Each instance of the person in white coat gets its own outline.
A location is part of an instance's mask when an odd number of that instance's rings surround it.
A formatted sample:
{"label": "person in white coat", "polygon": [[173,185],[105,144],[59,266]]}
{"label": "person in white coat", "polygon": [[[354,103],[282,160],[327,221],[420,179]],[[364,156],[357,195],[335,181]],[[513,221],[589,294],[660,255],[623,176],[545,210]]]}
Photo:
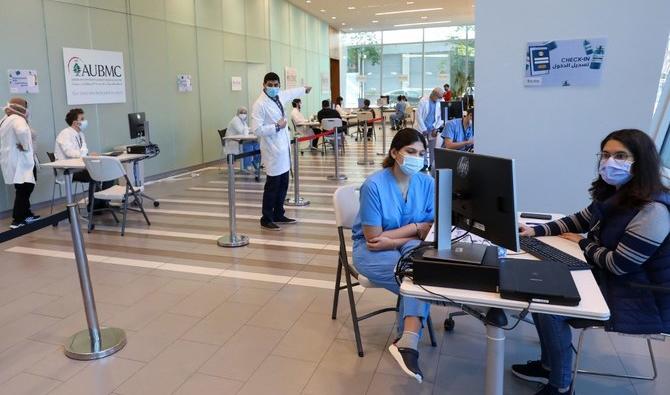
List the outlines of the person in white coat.
{"label": "person in white coat", "polygon": [[[226,136],[248,136],[250,132],[248,124],[248,111],[246,107],[239,107],[235,115],[228,124]],[[236,155],[242,152],[246,152],[258,150],[259,146],[258,142],[253,141],[245,142],[241,144],[233,140],[227,140],[225,146],[225,155],[232,154]],[[259,180],[260,162],[260,155],[257,155],[243,158],[243,167],[246,171],[251,166],[253,166],[257,181]]]}
{"label": "person in white coat", "polygon": [[425,157],[425,166],[432,169],[434,161],[434,151],[439,130],[443,125],[440,102],[444,95],[444,90],[439,87],[435,87],[429,95],[422,97],[418,105],[415,123],[415,128],[425,136],[428,143],[428,156]]}
{"label": "person in white coat", "polygon": [[13,97],[4,108],[5,115],[0,121],[0,165],[5,184],[15,186],[15,197],[13,209],[13,221],[9,227],[14,229],[34,221],[40,218],[31,211],[30,202],[30,197],[34,189],[36,181],[34,152],[33,148],[34,138],[32,131],[28,123],[29,113],[27,100],[19,97]]}
{"label": "person in white coat", "polygon": [[287,124],[287,115],[284,108],[285,104],[310,92],[312,87],[303,87],[285,90],[280,90],[280,78],[276,73],[270,72],[264,76],[262,92],[253,105],[251,131],[259,137],[261,155],[261,159],[267,175],[264,190],[262,208],[261,227],[268,230],[280,230],[279,224],[293,224],[297,220],[285,217],[284,205],[289,183],[290,157],[290,139]]}
{"label": "person in white coat", "polygon": [[[89,150],[84,132],[88,126],[88,121],[82,108],[72,108],[66,115],[65,120],[68,127],[59,132],[54,145],[54,155],[56,160],[75,159],[89,155]],[[109,208],[108,201],[93,199],[93,191],[110,188],[114,185],[113,181],[104,182],[101,186],[95,184],[87,170],[81,170],[72,174],[72,182],[89,183],[89,201],[94,200],[94,210]],[[90,206],[86,210],[90,210]]]}

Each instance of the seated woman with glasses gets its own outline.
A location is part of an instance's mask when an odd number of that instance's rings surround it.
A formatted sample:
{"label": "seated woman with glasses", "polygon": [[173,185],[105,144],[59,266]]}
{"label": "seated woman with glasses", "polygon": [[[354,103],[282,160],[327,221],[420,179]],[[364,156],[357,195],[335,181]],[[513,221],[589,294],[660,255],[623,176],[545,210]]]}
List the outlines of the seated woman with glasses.
{"label": "seated woman with glasses", "polygon": [[[610,320],[605,323],[605,330],[633,334],[670,333],[670,294],[630,287],[630,283],[666,287],[670,286],[670,192],[663,184],[660,158],[653,141],[643,131],[627,129],[613,132],[602,141],[598,157],[599,175],[589,189],[593,202],[580,212],[553,222],[529,228],[522,225],[521,236],[560,236],[579,244],[587,261],[591,264],[611,313]],[[533,314],[541,346],[541,360],[511,366],[513,374],[521,379],[545,384],[537,394],[558,394],[570,391],[572,384],[572,335],[568,321],[570,317]]]}
{"label": "seated woman with glasses", "polygon": [[[414,129],[405,128],[399,131],[393,138],[388,155],[383,163],[383,169],[369,176],[360,188],[360,209],[352,228],[353,250],[353,263],[357,271],[366,277],[373,283],[399,295],[399,286],[395,278],[395,267],[402,255],[419,245],[429,232],[434,218],[434,178],[419,172],[423,166],[426,149],[426,142],[424,136]],[[430,305],[415,298],[403,296],[400,301],[397,321],[399,338],[389,347],[389,351],[405,373],[421,382],[423,378],[418,362],[419,355],[418,346],[421,330],[429,315]]]}

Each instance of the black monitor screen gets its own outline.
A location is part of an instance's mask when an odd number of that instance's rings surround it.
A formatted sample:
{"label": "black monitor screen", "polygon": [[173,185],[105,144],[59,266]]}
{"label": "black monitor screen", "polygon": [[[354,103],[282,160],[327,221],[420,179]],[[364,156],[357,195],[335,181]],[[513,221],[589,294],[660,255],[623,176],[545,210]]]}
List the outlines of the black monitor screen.
{"label": "black monitor screen", "polygon": [[130,139],[136,139],[145,136],[145,112],[140,112],[138,113],[134,113],[128,114],[129,127],[130,133]]}
{"label": "black monitor screen", "polygon": [[514,160],[452,150],[436,148],[435,153],[435,169],[452,169],[452,224],[510,250],[518,251],[518,231],[516,207],[514,173]]}
{"label": "black monitor screen", "polygon": [[450,101],[447,105],[448,110],[447,117],[446,119],[449,120],[457,118],[462,118],[464,109],[463,104],[461,101]]}

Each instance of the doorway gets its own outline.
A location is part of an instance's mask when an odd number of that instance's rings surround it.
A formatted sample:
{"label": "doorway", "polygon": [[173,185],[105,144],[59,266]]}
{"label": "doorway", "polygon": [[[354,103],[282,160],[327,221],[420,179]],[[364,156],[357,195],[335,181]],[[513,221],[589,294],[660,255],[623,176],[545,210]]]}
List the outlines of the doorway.
{"label": "doorway", "polygon": [[336,100],[334,99],[340,96],[340,63],[339,59],[330,58],[330,76],[331,88],[330,86],[331,94],[331,104]]}

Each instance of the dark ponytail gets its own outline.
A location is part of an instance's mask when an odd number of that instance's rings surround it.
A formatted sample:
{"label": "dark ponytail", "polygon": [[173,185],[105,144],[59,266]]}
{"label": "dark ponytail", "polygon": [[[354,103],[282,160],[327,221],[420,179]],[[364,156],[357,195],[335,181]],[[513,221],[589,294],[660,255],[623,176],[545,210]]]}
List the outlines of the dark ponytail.
{"label": "dark ponytail", "polygon": [[414,129],[410,128],[404,128],[397,133],[392,140],[388,155],[384,160],[382,164],[382,168],[389,168],[395,166],[395,159],[391,155],[391,150],[395,149],[397,152],[401,149],[406,146],[411,145],[419,141],[420,141],[425,149],[427,148],[426,138],[421,133]]}

